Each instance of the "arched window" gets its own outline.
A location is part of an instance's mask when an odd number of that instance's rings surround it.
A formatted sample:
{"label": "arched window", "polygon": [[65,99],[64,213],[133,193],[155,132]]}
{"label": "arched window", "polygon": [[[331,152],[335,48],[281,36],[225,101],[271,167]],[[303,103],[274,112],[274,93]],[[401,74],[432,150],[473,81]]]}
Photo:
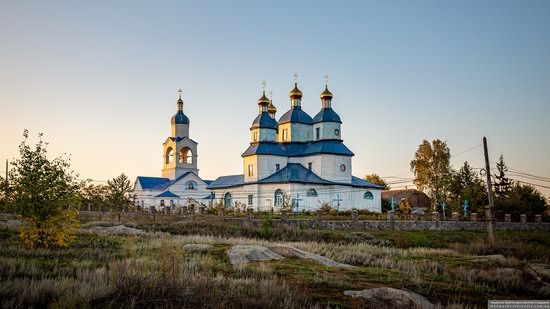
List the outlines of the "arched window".
{"label": "arched window", "polygon": [[192,164],[193,162],[193,154],[190,148],[186,147],[185,147],[181,149],[179,153],[179,162],[181,163],[188,164]]}
{"label": "arched window", "polygon": [[232,197],[231,193],[227,192],[224,196],[224,204],[225,208],[231,208],[232,206]]}
{"label": "arched window", "polygon": [[168,147],[165,154],[165,160],[166,164],[173,162],[174,156],[174,152],[172,148],[173,147]]}
{"label": "arched window", "polygon": [[196,190],[197,188],[197,183],[194,181],[191,180],[187,182],[186,183],[185,185],[186,189],[191,190]]}
{"label": "arched window", "polygon": [[277,189],[275,192],[275,206],[282,207],[284,203],[284,193],[281,189]]}
{"label": "arched window", "polygon": [[364,199],[367,199],[372,200],[373,199],[373,195],[370,191],[366,191],[368,192],[365,192],[364,197]]}
{"label": "arched window", "polygon": [[160,200],[160,206],[165,206],[165,201],[164,200]]}
{"label": "arched window", "polygon": [[315,197],[318,196],[317,191],[313,188],[311,188],[307,190],[307,196],[311,197]]}

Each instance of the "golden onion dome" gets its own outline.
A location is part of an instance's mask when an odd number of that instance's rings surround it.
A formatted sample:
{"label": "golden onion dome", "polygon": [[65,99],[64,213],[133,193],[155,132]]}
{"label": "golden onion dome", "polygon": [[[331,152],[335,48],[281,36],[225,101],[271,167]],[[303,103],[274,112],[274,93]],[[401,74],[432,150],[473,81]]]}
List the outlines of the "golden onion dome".
{"label": "golden onion dome", "polygon": [[277,108],[274,106],[272,102],[271,101],[268,107],[268,112],[271,114],[275,114],[277,112]]}
{"label": "golden onion dome", "polygon": [[298,88],[297,85],[297,83],[295,83],[295,86],[293,90],[289,93],[291,99],[301,99],[303,94]]}
{"label": "golden onion dome", "polygon": [[333,97],[333,94],[328,90],[328,86],[326,84],[325,89],[321,94],[320,96],[321,100],[330,99],[334,98]]}
{"label": "golden onion dome", "polygon": [[265,92],[266,91],[263,91],[263,95],[258,100],[258,105],[262,106],[264,105],[266,106],[270,104],[270,100],[266,97]]}

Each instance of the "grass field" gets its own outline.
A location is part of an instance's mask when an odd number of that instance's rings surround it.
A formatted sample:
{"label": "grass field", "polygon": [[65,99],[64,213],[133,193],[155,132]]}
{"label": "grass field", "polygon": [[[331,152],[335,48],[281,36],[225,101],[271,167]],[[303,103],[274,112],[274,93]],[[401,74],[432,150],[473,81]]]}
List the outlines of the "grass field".
{"label": "grass field", "polygon": [[[31,250],[25,248],[13,229],[0,228],[0,302],[3,308],[26,307],[46,308],[103,307],[129,307],[246,308],[359,307],[364,306],[364,302],[344,295],[343,291],[386,286],[413,291],[444,308],[486,308],[487,299],[550,299],[549,278],[532,273],[533,267],[548,267],[550,252],[550,236],[544,232],[497,232],[498,245],[490,250],[484,241],[486,237],[484,231],[407,232],[324,231],[276,228],[268,224],[255,228],[232,225],[215,218],[199,218],[195,220],[163,225],[142,225],[137,227],[149,232],[143,235],[113,235],[82,232],[72,248]],[[327,267],[314,262],[291,258],[278,261],[248,264],[244,266],[231,266],[226,253],[227,249],[236,244],[250,244],[269,245],[274,243],[282,243],[356,267],[351,269]],[[214,250],[194,252],[184,251],[183,246],[189,243],[213,244]],[[487,254],[502,254],[506,257],[479,257]],[[87,223],[89,227],[109,223]]]}

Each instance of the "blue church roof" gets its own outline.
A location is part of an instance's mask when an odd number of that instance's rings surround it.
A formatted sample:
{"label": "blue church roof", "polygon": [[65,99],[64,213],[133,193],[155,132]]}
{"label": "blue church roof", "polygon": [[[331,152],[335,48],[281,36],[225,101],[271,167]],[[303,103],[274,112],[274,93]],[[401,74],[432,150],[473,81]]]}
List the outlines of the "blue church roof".
{"label": "blue church roof", "polygon": [[138,176],[137,179],[141,185],[142,189],[159,190],[165,190],[178,181],[185,177],[189,174],[194,172],[186,172],[174,180],[171,180],[167,178],[154,177],[150,177]]}
{"label": "blue church roof", "polygon": [[244,183],[244,175],[238,175],[224,176],[220,177],[210,184],[206,189],[219,189],[240,186],[246,184],[292,183],[317,184],[322,185],[338,185],[364,188],[383,189],[383,186],[373,184],[363,179],[353,176],[352,175],[351,183],[343,182],[335,182],[324,179],[320,177],[310,170],[298,163],[288,163],[285,167],[271,175],[256,182]]}
{"label": "blue church roof", "polygon": [[335,122],[342,123],[342,122],[338,114],[331,108],[322,108],[318,114],[313,118],[313,123],[326,122]]}
{"label": "blue church roof", "polygon": [[310,170],[306,168],[300,164],[296,163],[288,163],[285,167],[273,174],[269,176],[258,181],[258,182],[263,184],[268,183],[286,183],[290,182],[295,183],[304,183],[327,184],[327,185],[332,184],[332,182],[325,180],[318,176]]}
{"label": "blue church roof", "polygon": [[189,119],[182,111],[178,111],[171,119],[171,123],[174,124],[185,124],[189,125],[190,124],[190,120]]}
{"label": "blue church roof", "polygon": [[296,106],[294,107],[293,107],[288,111],[279,119],[278,124],[282,124],[290,122],[295,123],[301,123],[310,125],[314,123],[311,117],[304,111],[302,109],[300,106]]}
{"label": "blue church roof", "polygon": [[253,122],[251,128],[264,128],[277,129],[277,122],[272,118],[271,117],[268,112],[263,112],[257,116]]}
{"label": "blue church roof", "polygon": [[249,146],[249,147],[242,155],[243,157],[260,154],[292,157],[303,156],[307,156],[319,154],[333,154],[347,156],[354,156],[353,152],[344,145],[341,140],[321,140],[323,141],[318,141],[306,143],[286,143],[264,142],[255,143]]}
{"label": "blue church roof", "polygon": [[166,191],[154,197],[164,197],[175,198],[179,198],[179,196],[169,191]]}

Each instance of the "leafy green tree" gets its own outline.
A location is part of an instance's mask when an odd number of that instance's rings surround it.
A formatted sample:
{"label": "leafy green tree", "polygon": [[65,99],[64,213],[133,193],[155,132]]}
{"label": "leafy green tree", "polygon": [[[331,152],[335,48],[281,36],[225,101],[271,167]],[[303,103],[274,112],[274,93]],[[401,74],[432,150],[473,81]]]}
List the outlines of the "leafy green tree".
{"label": "leafy green tree", "polygon": [[384,187],[383,190],[390,190],[390,187],[385,180],[378,175],[373,173],[374,174],[367,175],[363,178],[366,180],[374,184],[383,186]]}
{"label": "leafy green tree", "polygon": [[431,196],[432,200],[441,200],[445,190],[446,185],[448,184],[451,173],[450,158],[450,150],[445,142],[437,139],[431,142],[431,143],[425,140],[420,144],[415,154],[415,158],[410,163],[410,167],[415,176],[414,183],[418,189],[425,192]]}
{"label": "leafy green tree", "polygon": [[111,210],[123,211],[127,210],[131,203],[130,199],[128,194],[132,188],[131,183],[128,177],[123,173],[120,175],[112,179],[107,181],[107,198],[111,207]]}
{"label": "leafy green tree", "polygon": [[459,171],[452,171],[450,179],[447,188],[448,202],[451,210],[461,212],[463,208],[462,207],[464,200],[468,200],[469,206],[468,211],[473,212],[478,212],[483,211],[483,206],[488,203],[487,192],[485,185],[480,177],[466,161]]}
{"label": "leafy green tree", "polygon": [[512,182],[506,175],[508,168],[504,162],[503,155],[501,155],[496,165],[497,169],[497,173],[494,174],[495,180],[494,186],[495,188],[495,193],[496,197],[503,198],[507,196],[512,187]]}
{"label": "leafy green tree", "polygon": [[7,191],[8,185],[6,181],[7,180],[0,176],[0,212],[8,212],[10,211],[8,207],[7,196]]}
{"label": "leafy green tree", "polygon": [[79,224],[77,217],[80,205],[79,194],[79,189],[81,185],[77,180],[77,175],[70,168],[70,160],[60,157],[50,160],[46,156],[46,143],[42,141],[42,134],[39,134],[39,141],[33,149],[27,144],[28,130],[24,131],[24,139],[19,148],[21,157],[13,162],[9,180],[8,192],[9,202],[11,202],[18,217],[22,222],[20,229],[20,236],[27,246],[32,248],[43,247],[66,247],[76,238],[76,230]]}
{"label": "leafy green tree", "polygon": [[497,197],[495,200],[495,209],[501,211],[508,213],[517,212],[523,213],[532,212],[536,214],[541,214],[547,210],[546,202],[544,197],[541,192],[540,192],[532,186],[515,182],[512,185],[506,197]]}
{"label": "leafy green tree", "polygon": [[81,191],[82,203],[82,209],[85,210],[91,209],[89,210],[101,211],[109,209],[108,194],[108,187],[105,185],[101,185],[87,184],[82,187]]}

